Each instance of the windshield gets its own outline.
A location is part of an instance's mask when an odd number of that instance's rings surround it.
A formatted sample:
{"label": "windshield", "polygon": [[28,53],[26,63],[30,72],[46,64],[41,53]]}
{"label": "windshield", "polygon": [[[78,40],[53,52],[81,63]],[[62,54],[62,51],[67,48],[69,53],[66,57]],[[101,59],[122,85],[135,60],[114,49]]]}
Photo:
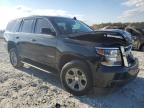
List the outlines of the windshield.
{"label": "windshield", "polygon": [[85,24],[77,20],[66,18],[52,18],[50,19],[56,28],[59,32],[61,34],[71,34],[85,32],[89,32],[94,31],[92,29]]}

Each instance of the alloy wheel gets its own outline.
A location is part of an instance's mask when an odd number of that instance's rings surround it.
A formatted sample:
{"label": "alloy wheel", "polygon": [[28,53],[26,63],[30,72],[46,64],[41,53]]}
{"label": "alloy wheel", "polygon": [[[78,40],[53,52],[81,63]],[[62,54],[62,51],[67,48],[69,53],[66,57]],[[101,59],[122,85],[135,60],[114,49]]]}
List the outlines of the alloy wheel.
{"label": "alloy wheel", "polygon": [[72,90],[76,91],[80,91],[84,90],[87,84],[87,79],[85,73],[81,70],[76,68],[72,68],[68,70],[65,76],[65,79],[67,84]]}

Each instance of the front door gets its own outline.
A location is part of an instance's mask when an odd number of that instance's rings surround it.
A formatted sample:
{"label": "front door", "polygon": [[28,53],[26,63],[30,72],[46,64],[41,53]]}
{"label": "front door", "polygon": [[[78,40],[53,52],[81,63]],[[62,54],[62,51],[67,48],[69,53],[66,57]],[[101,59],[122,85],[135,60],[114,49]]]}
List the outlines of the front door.
{"label": "front door", "polygon": [[47,65],[47,64],[51,65],[55,65],[56,51],[57,42],[57,38],[56,36],[52,34],[45,30],[49,30],[54,32],[54,30],[48,21],[48,19],[40,18],[39,17],[36,21],[34,32],[33,37],[32,35],[33,39],[32,38],[33,42],[32,43],[33,53],[35,53],[35,61],[42,63]]}

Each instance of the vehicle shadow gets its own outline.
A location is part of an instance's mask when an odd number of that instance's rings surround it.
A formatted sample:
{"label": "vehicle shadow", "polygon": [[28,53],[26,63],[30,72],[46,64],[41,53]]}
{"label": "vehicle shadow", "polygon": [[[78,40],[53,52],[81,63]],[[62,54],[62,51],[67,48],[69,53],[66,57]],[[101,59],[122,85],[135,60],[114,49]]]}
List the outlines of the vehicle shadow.
{"label": "vehicle shadow", "polygon": [[47,82],[58,87],[59,88],[63,88],[61,86],[60,79],[59,75],[54,73],[55,72],[50,72],[47,70],[42,70],[42,69],[31,66],[26,67],[24,66],[21,70],[20,68],[21,71],[26,73],[30,75],[38,78],[45,82]]}
{"label": "vehicle shadow", "polygon": [[[125,86],[120,88],[109,89],[105,89],[104,92],[102,91],[103,89],[96,88],[91,91],[88,95],[84,96],[76,97],[78,96],[71,96],[76,99],[77,99],[82,103],[89,105],[90,107],[103,108],[116,108],[114,107],[121,108],[139,108],[143,108],[144,104],[144,86],[141,85],[144,85],[144,78],[140,77],[137,77],[136,79]],[[30,75],[32,75],[40,79],[45,82],[47,82],[61,89],[63,89],[61,85],[59,75],[57,75],[48,71],[42,70],[31,66],[29,67],[24,67],[21,71],[26,73]]]}

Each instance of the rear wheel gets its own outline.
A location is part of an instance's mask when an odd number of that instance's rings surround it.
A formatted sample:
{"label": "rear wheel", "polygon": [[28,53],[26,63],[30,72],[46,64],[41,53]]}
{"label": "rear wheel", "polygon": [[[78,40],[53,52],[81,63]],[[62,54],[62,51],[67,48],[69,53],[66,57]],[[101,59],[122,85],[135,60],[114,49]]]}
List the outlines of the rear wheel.
{"label": "rear wheel", "polygon": [[25,65],[21,62],[20,58],[16,49],[15,48],[11,48],[13,49],[10,49],[9,53],[10,61],[13,67],[18,68],[24,67],[22,66]]}
{"label": "rear wheel", "polygon": [[75,95],[80,96],[85,94],[89,92],[88,91],[92,88],[92,76],[90,71],[88,67],[85,63],[81,61],[75,60],[76,61],[72,61],[68,63],[66,63],[62,69],[61,74],[61,81],[65,89],[69,92]]}

